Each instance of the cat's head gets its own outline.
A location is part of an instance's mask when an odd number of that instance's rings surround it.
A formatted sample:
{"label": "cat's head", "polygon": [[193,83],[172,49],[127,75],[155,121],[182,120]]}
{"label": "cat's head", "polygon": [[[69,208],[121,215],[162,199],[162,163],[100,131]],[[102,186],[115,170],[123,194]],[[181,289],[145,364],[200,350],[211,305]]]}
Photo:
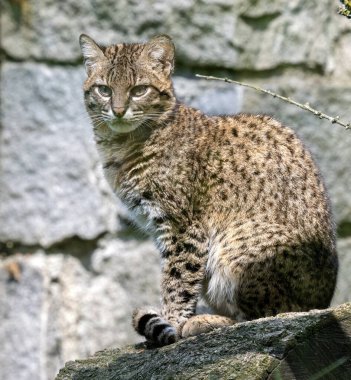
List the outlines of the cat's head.
{"label": "cat's head", "polygon": [[114,132],[123,133],[132,131],[148,120],[159,120],[176,105],[171,76],[174,66],[174,46],[170,37],[165,35],[156,36],[146,43],[142,44],[118,44],[105,47],[101,47],[92,39],[83,33],[79,38],[87,74],[87,78],[84,84],[85,104],[95,126],[106,123]]}

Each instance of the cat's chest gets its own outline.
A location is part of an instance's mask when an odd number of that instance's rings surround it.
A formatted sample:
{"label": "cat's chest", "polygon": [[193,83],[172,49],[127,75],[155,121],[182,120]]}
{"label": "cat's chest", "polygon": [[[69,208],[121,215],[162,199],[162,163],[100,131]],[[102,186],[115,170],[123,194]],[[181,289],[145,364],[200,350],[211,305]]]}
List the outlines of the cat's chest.
{"label": "cat's chest", "polygon": [[162,190],[160,185],[157,186],[158,191],[156,191],[154,183],[164,183],[158,176],[158,172],[155,167],[160,168],[162,165],[154,160],[151,162],[150,158],[155,158],[153,154],[142,154],[138,152],[128,151],[119,150],[119,157],[115,155],[109,159],[104,158],[104,173],[107,180],[112,189],[122,203],[130,218],[135,224],[146,232],[153,234],[156,232],[156,225],[159,220],[163,218],[165,214],[162,200],[160,198],[159,194]]}

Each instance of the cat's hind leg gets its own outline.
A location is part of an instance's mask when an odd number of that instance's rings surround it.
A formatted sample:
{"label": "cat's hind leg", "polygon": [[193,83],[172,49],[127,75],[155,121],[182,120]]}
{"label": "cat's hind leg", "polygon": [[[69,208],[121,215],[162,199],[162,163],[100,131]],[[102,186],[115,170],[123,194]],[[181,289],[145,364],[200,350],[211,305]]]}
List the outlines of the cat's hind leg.
{"label": "cat's hind leg", "polygon": [[215,235],[210,244],[209,251],[209,258],[206,269],[207,283],[207,288],[204,295],[208,303],[217,313],[240,321],[275,315],[279,313],[291,311],[305,311],[316,308],[324,308],[328,306],[334,290],[337,265],[337,261],[333,245],[323,242],[321,238],[301,236],[288,226],[254,220],[237,222]]}

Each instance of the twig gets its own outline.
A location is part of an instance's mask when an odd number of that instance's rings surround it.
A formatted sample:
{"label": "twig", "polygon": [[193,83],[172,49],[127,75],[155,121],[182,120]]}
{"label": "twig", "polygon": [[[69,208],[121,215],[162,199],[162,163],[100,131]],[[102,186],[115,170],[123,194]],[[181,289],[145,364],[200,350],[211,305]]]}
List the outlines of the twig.
{"label": "twig", "polygon": [[233,83],[242,86],[254,89],[260,92],[265,93],[294,105],[302,109],[310,112],[317,116],[321,119],[325,119],[329,120],[332,124],[338,124],[342,126],[347,130],[351,129],[351,123],[345,123],[339,120],[339,116],[333,117],[319,111],[313,108],[307,103],[303,104],[299,103],[294,100],[275,93],[269,90],[264,89],[253,85],[237,81],[226,78],[221,78],[212,76],[208,76],[196,74],[196,78],[197,77],[209,80],[214,80],[223,81],[229,83]]}

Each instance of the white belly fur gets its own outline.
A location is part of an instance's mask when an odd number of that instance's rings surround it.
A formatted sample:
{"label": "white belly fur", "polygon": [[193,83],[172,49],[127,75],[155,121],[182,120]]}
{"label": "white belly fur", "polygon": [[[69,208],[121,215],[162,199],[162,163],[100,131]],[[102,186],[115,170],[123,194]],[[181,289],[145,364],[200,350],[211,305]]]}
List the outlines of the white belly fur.
{"label": "white belly fur", "polygon": [[204,290],[204,297],[208,303],[217,313],[234,319],[238,321],[242,321],[245,320],[245,316],[237,306],[236,297],[236,288],[238,282],[228,266],[223,265],[223,261],[220,257],[222,251],[220,245],[214,244],[210,246],[208,263],[206,268],[207,280],[207,285]]}

